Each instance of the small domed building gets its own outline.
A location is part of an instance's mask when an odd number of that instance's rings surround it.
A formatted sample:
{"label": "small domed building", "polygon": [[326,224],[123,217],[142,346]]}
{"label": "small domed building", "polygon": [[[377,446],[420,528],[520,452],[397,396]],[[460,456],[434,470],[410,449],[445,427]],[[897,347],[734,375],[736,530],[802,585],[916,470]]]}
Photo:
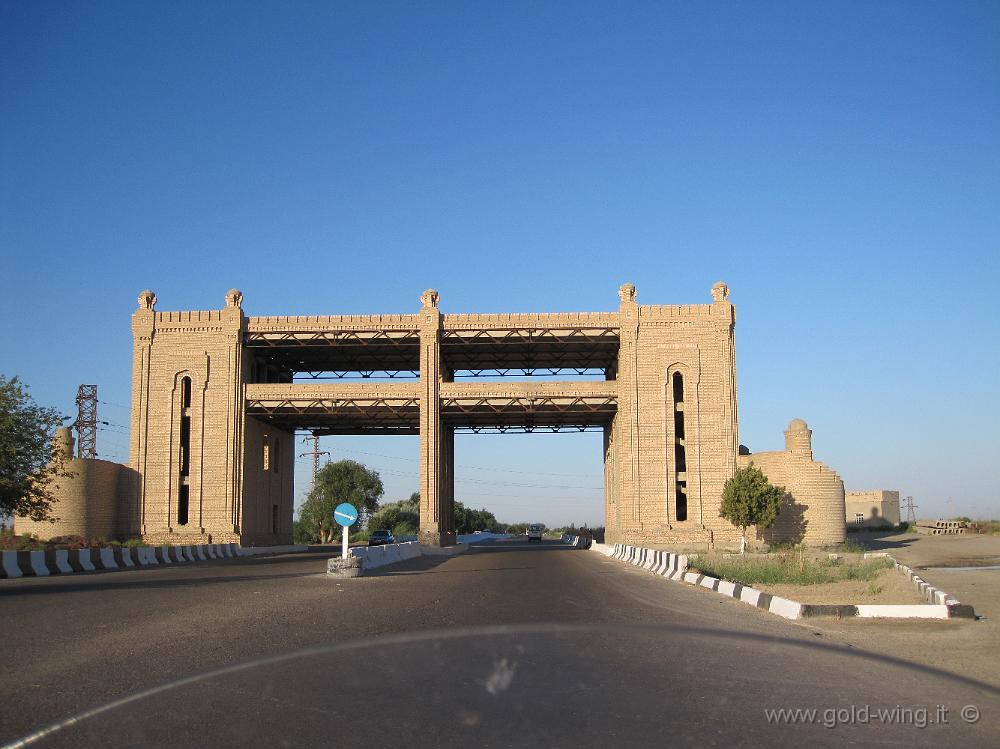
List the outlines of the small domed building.
{"label": "small domed building", "polygon": [[824,464],[813,459],[812,444],[812,432],[804,420],[797,418],[791,421],[785,431],[785,450],[752,454],[742,446],[738,460],[741,468],[752,464],[763,472],[772,484],[785,487],[785,496],[778,517],[773,527],[758,532],[759,538],[768,543],[804,543],[811,546],[822,546],[842,543],[846,537],[844,484],[839,475]]}
{"label": "small domed building", "polygon": [[129,486],[122,486],[128,468],[118,463],[97,459],[74,458],[74,440],[70,427],[58,428],[54,438],[55,451],[62,458],[64,475],[53,478],[51,490],[54,496],[51,514],[53,521],[35,521],[25,517],[15,516],[16,533],[33,535],[44,540],[56,537],[72,535],[95,539],[112,539],[117,535],[119,523],[118,513],[122,488],[128,491]]}

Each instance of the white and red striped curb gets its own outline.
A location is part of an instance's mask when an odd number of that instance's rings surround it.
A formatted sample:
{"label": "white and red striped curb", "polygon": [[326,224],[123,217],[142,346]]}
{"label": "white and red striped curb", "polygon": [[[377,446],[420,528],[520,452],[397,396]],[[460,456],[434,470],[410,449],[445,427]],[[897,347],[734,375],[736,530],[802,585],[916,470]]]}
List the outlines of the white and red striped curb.
{"label": "white and red striped curb", "polygon": [[740,584],[693,572],[687,572],[688,557],[670,552],[620,544],[610,547],[603,544],[593,544],[592,549],[612,558],[647,570],[659,576],[712,590],[787,619],[795,619],[827,616],[873,618],[975,618],[972,606],[960,604],[957,599],[927,584],[908,567],[899,563],[887,554],[867,555],[888,557],[917,587],[930,603],[913,605],[899,604],[818,605],[804,604],[777,596]]}
{"label": "white and red striped curb", "polygon": [[[30,551],[2,551],[2,563],[0,567],[0,578],[60,575],[96,571],[115,570],[198,561],[248,556],[286,547],[268,547],[244,548],[237,544],[204,544],[177,546],[142,546],[133,548],[117,546],[88,549]],[[297,547],[293,550],[305,550],[305,546]]]}

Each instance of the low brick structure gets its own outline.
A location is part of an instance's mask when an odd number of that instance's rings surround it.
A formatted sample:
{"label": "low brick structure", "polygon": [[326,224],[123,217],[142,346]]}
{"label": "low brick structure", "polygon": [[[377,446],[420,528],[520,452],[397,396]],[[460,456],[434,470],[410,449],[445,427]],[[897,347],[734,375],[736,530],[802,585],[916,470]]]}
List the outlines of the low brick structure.
{"label": "low brick structure", "polygon": [[845,504],[846,522],[850,528],[891,528],[900,525],[900,500],[899,491],[881,490],[847,492],[845,498]]}
{"label": "low brick structure", "polygon": [[741,450],[740,466],[754,465],[762,470],[772,484],[784,487],[786,491],[778,518],[771,528],[757,533],[758,537],[768,543],[791,542],[819,546],[840,544],[846,540],[844,517],[845,494],[843,482],[838,474],[824,464],[813,459],[811,440],[812,432],[802,419],[793,419],[785,432],[785,451],[750,454],[748,450]]}
{"label": "low brick structure", "polygon": [[52,492],[56,496],[51,521],[35,521],[25,517],[16,517],[14,527],[17,533],[34,535],[43,539],[73,535],[89,538],[113,539],[119,530],[118,516],[121,494],[129,488],[128,467],[106,460],[73,458],[74,441],[70,428],[57,429],[54,448],[63,456],[63,474],[52,480]]}

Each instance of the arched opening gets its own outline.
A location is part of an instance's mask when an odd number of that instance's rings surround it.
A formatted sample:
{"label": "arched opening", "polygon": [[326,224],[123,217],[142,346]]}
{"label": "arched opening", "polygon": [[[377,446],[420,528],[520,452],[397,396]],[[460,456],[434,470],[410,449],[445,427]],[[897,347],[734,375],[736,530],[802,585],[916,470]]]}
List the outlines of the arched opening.
{"label": "arched opening", "polygon": [[177,504],[177,524],[181,526],[187,525],[189,517],[189,499],[190,451],[191,417],[190,413],[191,405],[192,383],[190,377],[185,376],[181,379],[180,388],[180,397],[181,407],[178,450],[179,464],[179,472]]}
{"label": "arched opening", "polygon": [[687,494],[684,396],[684,388],[683,375],[679,372],[674,372],[671,379],[674,411],[674,447],[675,491],[675,517],[678,522],[687,520]]}

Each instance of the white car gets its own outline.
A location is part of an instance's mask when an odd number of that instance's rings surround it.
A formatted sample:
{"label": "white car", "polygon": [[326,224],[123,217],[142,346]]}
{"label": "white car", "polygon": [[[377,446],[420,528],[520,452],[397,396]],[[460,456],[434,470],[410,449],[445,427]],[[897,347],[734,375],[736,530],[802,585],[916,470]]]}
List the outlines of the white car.
{"label": "white car", "polygon": [[526,534],[529,542],[534,541],[541,542],[543,537],[543,526],[540,524],[532,524],[528,526]]}

